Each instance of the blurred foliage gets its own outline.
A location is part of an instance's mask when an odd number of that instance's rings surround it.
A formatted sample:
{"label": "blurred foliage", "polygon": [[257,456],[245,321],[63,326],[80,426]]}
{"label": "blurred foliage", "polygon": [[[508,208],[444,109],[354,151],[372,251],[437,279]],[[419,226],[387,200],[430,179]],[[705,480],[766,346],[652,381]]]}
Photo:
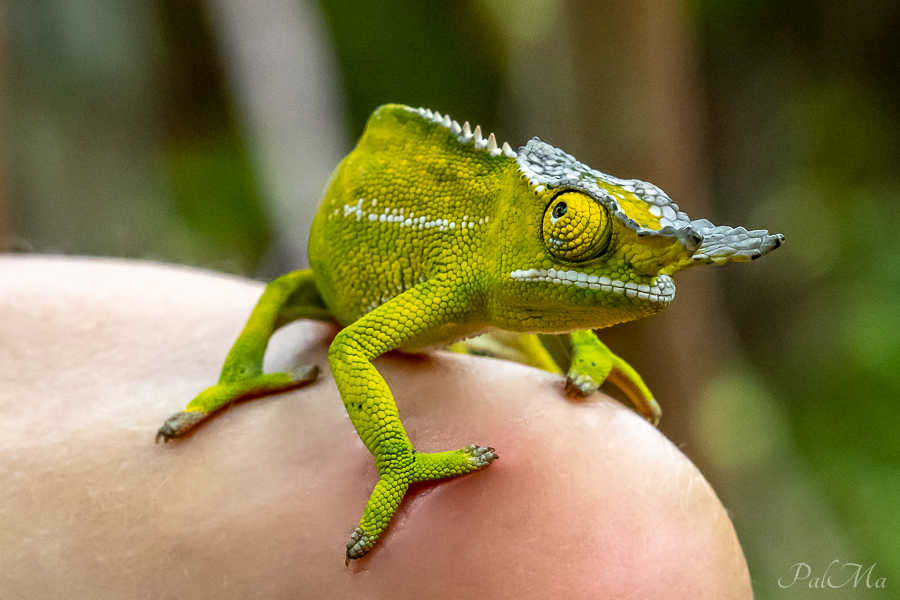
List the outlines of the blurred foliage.
{"label": "blurred foliage", "polygon": [[246,273],[254,271],[268,242],[269,234],[222,70],[204,9],[199,0],[136,0],[81,2],[62,0],[6,3],[3,7],[6,59],[3,131],[8,180],[4,195],[9,199],[14,239],[3,244],[39,251],[159,258]]}
{"label": "blurred foliage", "polygon": [[[730,510],[747,555],[758,598],[812,597],[775,584],[798,561],[824,568],[833,559],[868,564],[893,587],[900,578],[900,513],[893,504],[900,495],[900,438],[895,431],[900,393],[900,254],[895,221],[900,201],[900,5],[889,0],[801,2],[768,0],[694,0],[677,6],[687,11],[699,55],[707,117],[713,222],[762,225],[787,234],[784,248],[750,268],[723,269],[725,309],[743,354],[714,367],[693,419],[709,477]],[[266,199],[243,140],[244,134],[207,10],[214,4],[194,0],[30,0],[4,3],[2,156],[7,177],[0,198],[8,204],[14,245],[44,251],[159,258],[244,273],[254,273],[277,223],[267,223]],[[537,15],[560,14],[572,3],[561,0],[483,0],[374,3],[357,0],[320,0],[321,11],[339,60],[348,130],[355,139],[373,108],[387,101],[429,106],[497,131],[501,113],[523,114],[528,103],[509,92],[509,39],[525,46]],[[580,4],[607,12],[625,3]],[[867,590],[842,590],[841,598],[864,597]],[[581,85],[581,94],[604,94],[604,90]]]}
{"label": "blurred foliage", "polygon": [[446,114],[463,115],[474,123],[481,123],[489,129],[497,123],[498,100],[503,89],[504,73],[500,39],[479,4],[471,0],[448,2],[440,0],[397,0],[387,3],[367,3],[356,0],[321,0],[320,4],[340,61],[351,139],[359,138],[368,117],[376,107],[388,103],[402,103],[414,106],[438,107]]}
{"label": "blurred foliage", "polygon": [[[701,28],[712,120],[715,189],[721,210],[730,221],[773,224],[788,237],[780,258],[753,272],[727,273],[728,307],[753,362],[765,376],[765,394],[751,391],[753,387],[731,378],[733,392],[756,400],[775,397],[780,417],[769,417],[769,428],[752,419],[746,426],[758,431],[788,429],[789,435],[773,456],[795,453],[799,463],[788,467],[774,459],[771,470],[788,468],[808,483],[801,498],[824,500],[823,513],[833,513],[836,526],[846,553],[819,545],[824,565],[836,558],[877,565],[888,581],[900,579],[900,515],[892,502],[900,493],[900,437],[896,433],[900,387],[900,319],[896,298],[900,292],[900,257],[893,217],[900,208],[900,57],[900,4],[885,1],[829,2],[810,5],[769,1],[722,2],[703,0],[692,7]],[[747,548],[752,570],[770,549],[763,540],[775,523],[754,522],[754,552]],[[769,577],[756,590],[785,597]],[[748,306],[758,306],[768,319],[747,320]],[[740,462],[754,446],[731,448]]]}
{"label": "blurred foliage", "polygon": [[231,269],[246,273],[255,270],[268,244],[270,236],[248,156],[244,148],[230,98],[228,86],[207,16],[201,3],[181,0],[157,0],[162,30],[168,55],[166,77],[165,134],[167,167],[171,184],[173,202],[180,217],[197,235],[198,241],[208,253],[204,261],[232,259]]}

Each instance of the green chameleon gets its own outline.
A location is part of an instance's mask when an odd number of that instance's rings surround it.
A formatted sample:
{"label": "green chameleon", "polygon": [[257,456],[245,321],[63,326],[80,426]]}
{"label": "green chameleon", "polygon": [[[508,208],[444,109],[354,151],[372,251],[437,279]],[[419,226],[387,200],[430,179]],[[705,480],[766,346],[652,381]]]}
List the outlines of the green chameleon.
{"label": "green chameleon", "polygon": [[311,269],[290,273],[270,282],[226,359],[218,384],[204,391],[160,428],[156,440],[182,436],[216,410],[237,400],[293,389],[314,380],[318,370],[312,366],[289,373],[262,373],[263,356],[270,336],[280,326],[300,318],[334,321],[343,326],[330,346],[329,361],[336,384],[357,433],[375,458],[379,479],[346,549],[347,561],[366,555],[388,525],[411,483],[453,477],[488,467],[498,456],[492,447],[473,445],[441,453],[417,453],[405,432],[392,393],[371,361],[389,350],[422,351],[493,331],[514,332],[501,343],[516,347],[529,363],[560,372],[534,333],[563,334],[572,354],[566,388],[578,395],[590,395],[607,379],[624,390],[640,413],[655,424],[662,412],[638,374],[597,339],[592,331],[660,311],[675,297],[673,274],[690,266],[755,259],[781,245],[784,236],[714,225],[706,220],[691,220],[657,187],[644,181],[619,179],[589,168],[570,155],[535,138],[515,152],[506,144],[430,110],[386,104],[373,113],[357,146],[336,168],[312,226],[309,247]]}

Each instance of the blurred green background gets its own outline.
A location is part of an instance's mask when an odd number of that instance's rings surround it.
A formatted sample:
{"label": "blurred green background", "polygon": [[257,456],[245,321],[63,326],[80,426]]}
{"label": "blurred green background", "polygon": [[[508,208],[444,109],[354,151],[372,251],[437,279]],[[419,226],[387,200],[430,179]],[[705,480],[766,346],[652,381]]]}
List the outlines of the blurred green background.
{"label": "blurred green background", "polygon": [[665,409],[661,428],[700,466],[729,509],[748,559],[758,599],[814,598],[824,593],[801,584],[782,590],[792,565],[803,561],[819,574],[834,560],[874,566],[873,578],[887,577],[887,590],[842,587],[832,598],[889,598],[900,579],[900,443],[896,430],[900,383],[900,251],[900,3],[883,0],[802,2],[778,0],[489,0],[369,2],[352,0],[0,0],[0,245],[3,251],[105,255],[170,261],[266,278],[305,264],[306,232],[330,171],[351,147],[371,110],[386,101],[426,106],[481,126],[516,147],[536,135],[606,173],[654,181],[695,218],[780,232],[788,238],[785,247],[755,264],[693,270],[679,277],[678,301],[655,317],[602,332],[601,337],[642,372]]}

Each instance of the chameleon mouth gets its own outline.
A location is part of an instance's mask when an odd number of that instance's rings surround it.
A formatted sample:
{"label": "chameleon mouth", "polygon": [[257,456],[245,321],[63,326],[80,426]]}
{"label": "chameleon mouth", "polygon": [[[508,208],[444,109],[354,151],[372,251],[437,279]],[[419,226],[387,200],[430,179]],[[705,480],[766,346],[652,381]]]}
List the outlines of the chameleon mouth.
{"label": "chameleon mouth", "polygon": [[675,295],[675,285],[671,277],[667,275],[660,275],[653,279],[650,284],[641,284],[613,279],[606,276],[589,275],[585,273],[572,270],[567,271],[551,269],[533,269],[517,270],[510,273],[511,278],[518,281],[545,282],[561,285],[568,285],[622,295],[631,298],[638,298],[656,303],[667,304],[673,300]]}

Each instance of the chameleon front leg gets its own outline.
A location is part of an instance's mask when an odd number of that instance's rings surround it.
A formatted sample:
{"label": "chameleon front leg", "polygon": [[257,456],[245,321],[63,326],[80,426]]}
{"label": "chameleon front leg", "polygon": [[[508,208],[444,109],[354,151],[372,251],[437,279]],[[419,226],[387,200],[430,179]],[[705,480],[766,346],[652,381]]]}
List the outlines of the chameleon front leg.
{"label": "chameleon front leg", "polygon": [[411,483],[421,481],[453,477],[485,468],[498,457],[493,448],[471,445],[453,451],[434,453],[419,453],[415,451],[400,420],[396,403],[385,381],[371,363],[372,359],[448,322],[461,320],[465,315],[455,313],[454,306],[464,306],[451,289],[444,289],[426,282],[403,293],[364,316],[341,331],[330,346],[329,359],[335,381],[352,423],[364,444],[374,456],[379,479],[364,510],[363,515],[346,548],[346,560],[361,558],[371,549],[392,518]]}
{"label": "chameleon front leg", "polygon": [[230,351],[223,366],[218,384],[203,391],[181,411],[171,416],[157,432],[156,442],[182,436],[205,420],[215,411],[236,401],[282,392],[305,385],[315,380],[319,369],[314,366],[305,366],[288,373],[263,374],[262,367],[265,350],[271,335],[281,326],[299,318],[308,318],[327,321],[332,319],[315,287],[311,270],[293,272],[276,279],[267,286],[243,330]]}
{"label": "chameleon front leg", "polygon": [[582,330],[567,334],[567,341],[571,349],[572,357],[567,376],[566,391],[574,395],[584,397],[594,393],[604,381],[608,381],[620,389],[633,404],[637,412],[653,424],[657,425],[661,416],[661,409],[638,373],[625,361],[613,353],[607,346],[603,344],[591,330]]}

